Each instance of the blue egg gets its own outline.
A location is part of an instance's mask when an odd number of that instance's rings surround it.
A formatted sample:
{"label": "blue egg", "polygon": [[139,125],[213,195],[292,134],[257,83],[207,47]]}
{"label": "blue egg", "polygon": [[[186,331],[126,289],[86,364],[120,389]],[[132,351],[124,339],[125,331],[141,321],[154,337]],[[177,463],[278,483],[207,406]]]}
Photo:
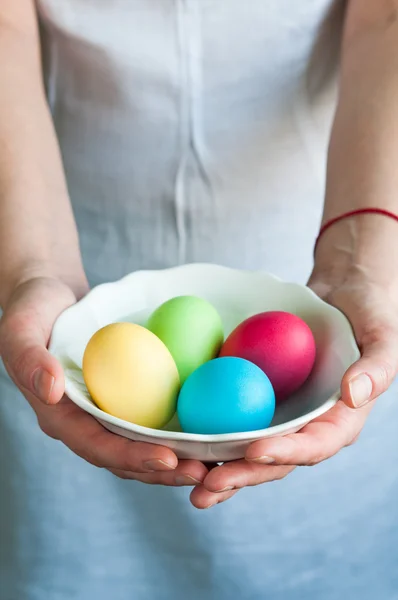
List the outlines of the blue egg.
{"label": "blue egg", "polygon": [[266,428],[270,425],[275,411],[275,395],[271,382],[262,370],[254,364],[244,359],[233,357],[225,357],[212,360],[202,365],[191,374],[185,382],[180,392],[177,407],[178,418],[184,432],[203,434],[218,434],[253,431]]}

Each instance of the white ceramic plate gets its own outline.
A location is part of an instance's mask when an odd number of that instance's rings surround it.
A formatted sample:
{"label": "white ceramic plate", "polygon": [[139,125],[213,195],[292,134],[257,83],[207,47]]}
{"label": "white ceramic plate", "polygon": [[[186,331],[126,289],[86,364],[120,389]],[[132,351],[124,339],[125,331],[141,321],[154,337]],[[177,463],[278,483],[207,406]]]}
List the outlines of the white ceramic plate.
{"label": "white ceramic plate", "polygon": [[[240,271],[216,265],[193,264],[160,271],[141,271],[133,273],[116,282],[101,285],[94,289],[81,301],[64,312],[55,323],[49,350],[60,360],[65,372],[66,393],[78,406],[92,415],[110,431],[134,440],[155,443],[170,447],[181,458],[193,458],[204,461],[226,461],[243,457],[250,442],[267,437],[295,432],[312,420],[329,410],[338,400],[341,379],[345,371],[359,356],[350,324],[342,313],[322,301],[307,287],[282,281],[268,273]],[[316,364],[308,381],[298,392],[277,407],[272,424],[268,429],[245,433],[203,435],[182,433],[175,418],[164,430],[156,430],[139,426],[114,417],[100,410],[92,401],[84,383],[81,370],[83,353],[90,338],[99,328],[113,322],[128,321],[143,324],[152,311],[166,300],[179,295],[195,295],[205,298],[214,305],[222,317],[226,336],[244,319],[261,311],[282,310],[296,314],[305,320],[313,332],[317,346]]]}

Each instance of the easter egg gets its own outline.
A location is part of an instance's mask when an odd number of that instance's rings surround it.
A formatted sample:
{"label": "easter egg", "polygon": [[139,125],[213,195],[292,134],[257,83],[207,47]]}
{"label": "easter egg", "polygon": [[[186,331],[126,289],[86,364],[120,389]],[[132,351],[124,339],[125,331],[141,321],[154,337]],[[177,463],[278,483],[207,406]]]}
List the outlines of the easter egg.
{"label": "easter egg", "polygon": [[302,386],[310,374],[315,361],[316,351],[315,341],[310,328],[302,319],[295,315],[280,311],[259,313],[242,322],[227,338],[220,352],[220,356],[235,356],[247,359],[257,365],[267,374],[274,388],[277,400],[283,400]]}
{"label": "easter egg", "polygon": [[90,395],[99,408],[114,416],[139,425],[154,428],[160,428],[167,424],[175,413],[180,383],[177,368],[171,355],[161,340],[145,328],[131,323],[116,323],[104,327],[95,333],[86,347],[83,359],[83,376]]}
{"label": "easter egg", "polygon": [[191,373],[201,365],[217,356],[224,339],[223,327],[220,316],[214,307],[206,300],[193,296],[180,296],[168,300],[153,312],[148,321],[147,328],[160,338],[169,350],[176,363],[182,384]]}
{"label": "easter egg", "polygon": [[177,409],[178,418],[184,432],[203,434],[218,434],[253,431],[266,428],[270,425],[275,411],[275,395],[271,384],[268,378],[260,368],[248,361],[240,358],[228,357],[217,358],[204,364],[191,374],[182,387],[178,400]]}

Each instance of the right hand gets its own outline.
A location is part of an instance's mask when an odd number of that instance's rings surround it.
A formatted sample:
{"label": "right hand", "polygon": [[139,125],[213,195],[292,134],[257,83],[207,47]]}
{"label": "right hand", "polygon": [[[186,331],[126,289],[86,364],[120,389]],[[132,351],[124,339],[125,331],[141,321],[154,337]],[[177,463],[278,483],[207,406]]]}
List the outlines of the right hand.
{"label": "right hand", "polygon": [[25,282],[17,287],[7,302],[0,324],[0,355],[11,378],[29,402],[36,414],[39,425],[45,434],[62,442],[79,456],[95,466],[105,468],[121,478],[137,480],[144,483],[180,486],[185,485],[193,486],[203,482],[209,470],[201,462],[190,460],[178,461],[177,456],[168,448],[147,443],[134,442],[109,432],[90,415],[82,410],[64,395],[64,376],[62,367],[48,351],[47,347],[54,322],[61,312],[76,302],[76,297],[72,290],[58,279],[43,277],[38,277]]}

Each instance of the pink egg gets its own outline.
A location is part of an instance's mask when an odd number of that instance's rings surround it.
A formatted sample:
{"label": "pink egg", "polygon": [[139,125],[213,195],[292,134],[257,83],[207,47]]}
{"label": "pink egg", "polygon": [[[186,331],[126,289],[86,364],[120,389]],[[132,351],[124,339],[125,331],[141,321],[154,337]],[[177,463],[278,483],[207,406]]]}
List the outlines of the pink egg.
{"label": "pink egg", "polygon": [[311,329],[302,319],[295,315],[286,312],[274,311],[257,314],[243,321],[227,338],[220,352],[220,357],[231,356],[239,357],[251,361],[262,369],[270,380],[273,386],[277,400],[283,400],[301,387],[307,379],[311,372],[315,362],[316,350],[315,341]]}

